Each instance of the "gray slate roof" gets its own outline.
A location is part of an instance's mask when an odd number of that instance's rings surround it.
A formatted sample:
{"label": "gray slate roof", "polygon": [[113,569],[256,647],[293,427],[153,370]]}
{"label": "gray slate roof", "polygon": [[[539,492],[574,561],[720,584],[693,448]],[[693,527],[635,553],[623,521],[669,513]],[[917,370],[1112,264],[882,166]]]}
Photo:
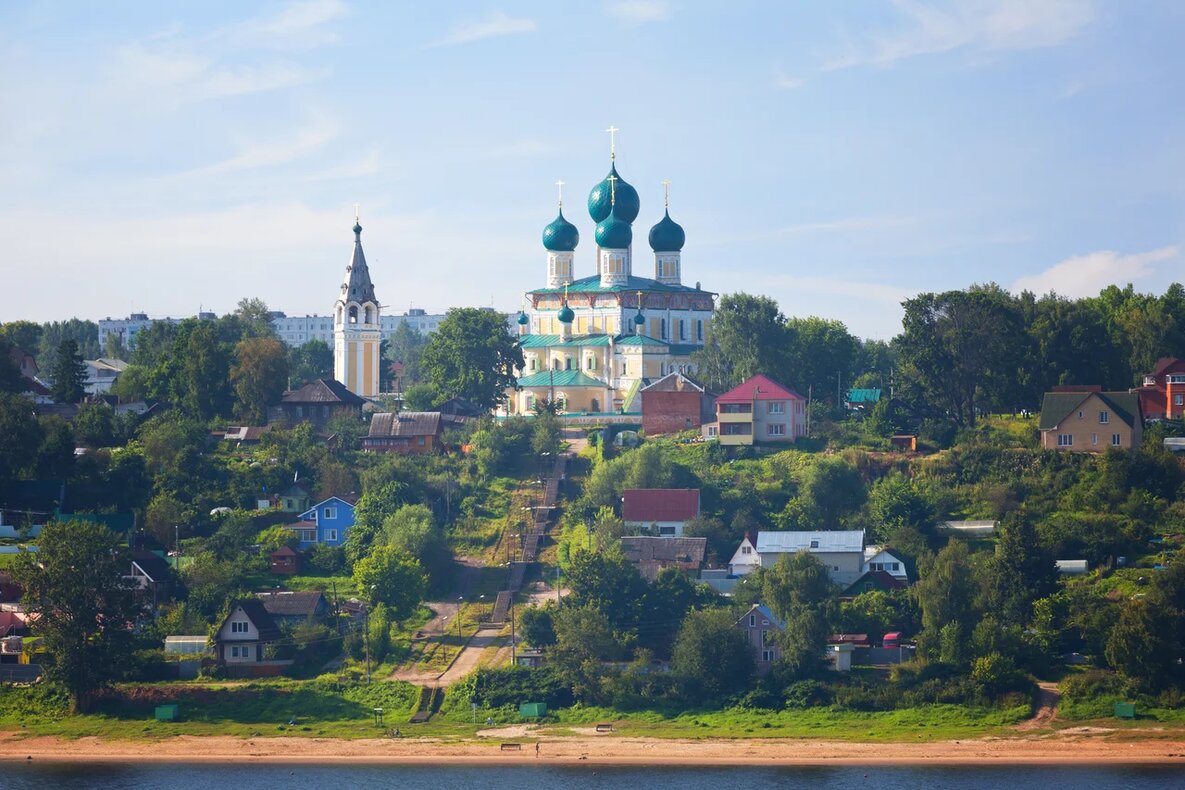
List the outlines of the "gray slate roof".
{"label": "gray slate roof", "polygon": [[256,598],[262,603],[265,610],[270,616],[287,618],[298,617],[312,617],[318,613],[318,609],[324,606],[324,598],[323,593],[319,591],[278,591],[257,593]]}
{"label": "gray slate roof", "polygon": [[356,302],[360,304],[367,302],[378,304],[360,240],[361,226],[356,224],[354,228],[356,238],[351,260],[347,267],[339,298],[341,302]]}
{"label": "gray slate roof", "polygon": [[854,552],[863,554],[864,546],[864,530],[849,530],[847,531],[762,531],[758,532],[756,549],[759,554],[768,553],[795,553],[801,549],[816,553],[835,553]]}
{"label": "gray slate roof", "polygon": [[350,391],[344,384],[333,379],[317,379],[296,390],[285,393],[281,400],[284,404],[293,403],[301,404],[310,403],[339,403],[351,405],[361,405],[367,401]]}
{"label": "gray slate roof", "polygon": [[[277,640],[281,638],[282,634],[272,617],[267,612],[261,601],[254,598],[246,598],[233,601],[230,608],[231,613],[237,608],[241,608],[254,625],[259,633],[259,640],[264,642]],[[226,619],[219,627],[219,632],[225,627]]]}
{"label": "gray slate roof", "polygon": [[694,563],[702,564],[706,548],[706,538],[698,537],[670,537],[628,536],[620,539],[624,557],[631,562],[656,561]]}

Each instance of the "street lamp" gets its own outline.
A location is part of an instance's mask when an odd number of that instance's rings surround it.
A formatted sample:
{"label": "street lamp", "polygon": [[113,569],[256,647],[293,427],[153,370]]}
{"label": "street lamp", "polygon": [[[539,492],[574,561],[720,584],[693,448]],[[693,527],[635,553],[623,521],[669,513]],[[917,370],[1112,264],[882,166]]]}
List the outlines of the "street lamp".
{"label": "street lamp", "polygon": [[370,635],[369,618],[370,609],[373,603],[373,599],[377,585],[372,584],[370,587],[370,595],[367,601],[364,609],[365,617],[365,641],[366,663],[366,680],[369,685],[371,681]]}

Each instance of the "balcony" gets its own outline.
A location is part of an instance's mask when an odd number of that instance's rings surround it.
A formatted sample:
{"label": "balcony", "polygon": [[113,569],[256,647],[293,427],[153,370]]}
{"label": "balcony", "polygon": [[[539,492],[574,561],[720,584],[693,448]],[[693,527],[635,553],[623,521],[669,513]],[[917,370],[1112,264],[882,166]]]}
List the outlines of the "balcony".
{"label": "balcony", "polygon": [[729,413],[720,411],[717,415],[718,422],[722,424],[727,423],[740,423],[751,424],[754,418],[752,413],[747,412],[741,413]]}

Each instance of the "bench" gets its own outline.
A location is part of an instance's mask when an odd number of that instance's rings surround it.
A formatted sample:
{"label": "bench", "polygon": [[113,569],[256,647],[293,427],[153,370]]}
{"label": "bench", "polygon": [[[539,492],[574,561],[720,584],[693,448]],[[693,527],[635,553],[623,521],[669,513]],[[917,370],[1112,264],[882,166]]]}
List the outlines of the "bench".
{"label": "bench", "polygon": [[522,747],[522,743],[503,743],[499,746],[501,751],[521,751]]}
{"label": "bench", "polygon": [[595,731],[598,733],[602,733],[613,732],[614,728],[612,724],[608,723],[603,723],[595,725]]}

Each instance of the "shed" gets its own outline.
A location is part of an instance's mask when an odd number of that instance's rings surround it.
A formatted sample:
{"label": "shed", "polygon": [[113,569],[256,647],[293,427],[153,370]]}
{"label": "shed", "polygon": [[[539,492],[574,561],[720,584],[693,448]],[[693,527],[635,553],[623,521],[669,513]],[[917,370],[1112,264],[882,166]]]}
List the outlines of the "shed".
{"label": "shed", "polygon": [[155,719],[158,721],[177,721],[179,718],[179,704],[172,704],[160,705],[155,707]]}
{"label": "shed", "polygon": [[890,437],[890,445],[895,449],[910,452],[916,452],[917,448],[917,439],[916,435],[898,434]]}
{"label": "shed", "polygon": [[1062,575],[1083,575],[1089,572],[1089,564],[1087,560],[1056,560],[1055,562],[1058,573]]}
{"label": "shed", "polygon": [[521,703],[519,710],[521,716],[525,718],[539,718],[547,715],[547,704],[542,702],[529,702],[527,703]]}
{"label": "shed", "polygon": [[204,635],[174,635],[165,637],[164,644],[164,653],[171,655],[197,655],[208,652],[208,637]]}
{"label": "shed", "polygon": [[271,569],[271,573],[280,575],[294,575],[300,572],[300,555],[294,550],[287,546],[283,546],[270,554]]}
{"label": "shed", "polygon": [[1116,718],[1132,719],[1136,718],[1136,708],[1134,703],[1126,702],[1120,702],[1114,704],[1114,714]]}

